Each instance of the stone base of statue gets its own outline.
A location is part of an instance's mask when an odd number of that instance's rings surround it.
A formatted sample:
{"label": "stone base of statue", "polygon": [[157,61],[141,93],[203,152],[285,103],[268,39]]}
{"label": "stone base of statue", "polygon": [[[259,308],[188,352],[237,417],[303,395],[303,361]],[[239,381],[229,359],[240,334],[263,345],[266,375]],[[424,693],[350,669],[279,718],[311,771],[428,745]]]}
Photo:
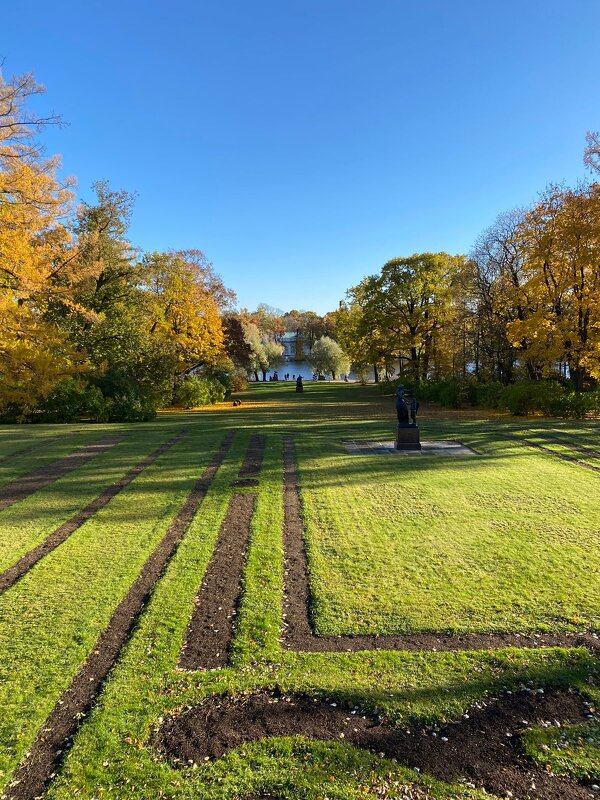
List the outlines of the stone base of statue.
{"label": "stone base of statue", "polygon": [[397,426],[395,445],[395,450],[421,450],[420,435],[419,427],[414,424],[405,424],[399,423]]}

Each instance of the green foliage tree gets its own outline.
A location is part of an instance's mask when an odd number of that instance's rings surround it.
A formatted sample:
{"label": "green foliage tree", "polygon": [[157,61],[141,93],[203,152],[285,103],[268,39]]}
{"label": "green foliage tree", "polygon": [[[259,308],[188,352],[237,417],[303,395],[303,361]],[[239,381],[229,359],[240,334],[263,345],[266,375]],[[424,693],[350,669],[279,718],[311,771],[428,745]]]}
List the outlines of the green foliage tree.
{"label": "green foliage tree", "polygon": [[362,334],[361,338],[364,342],[372,332],[375,343],[363,352],[361,360],[369,359],[371,363],[382,362],[387,365],[394,359],[398,360],[400,374],[405,372],[416,382],[428,375],[433,361],[436,335],[450,319],[453,312],[452,285],[465,262],[464,257],[438,253],[425,253],[387,261],[379,274],[365,278],[360,284],[348,292],[350,307],[357,306],[361,311],[354,316]]}
{"label": "green foliage tree", "polygon": [[323,336],[316,341],[313,346],[309,357],[309,361],[315,370],[320,376],[329,373],[335,381],[337,375],[343,372],[347,373],[350,368],[350,361],[348,357],[344,352],[338,342],[327,336]]}

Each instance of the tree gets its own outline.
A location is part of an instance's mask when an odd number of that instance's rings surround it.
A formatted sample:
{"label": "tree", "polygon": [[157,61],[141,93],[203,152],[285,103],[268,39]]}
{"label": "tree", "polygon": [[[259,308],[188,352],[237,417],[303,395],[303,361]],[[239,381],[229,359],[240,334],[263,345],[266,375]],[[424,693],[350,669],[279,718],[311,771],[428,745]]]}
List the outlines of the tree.
{"label": "tree", "polygon": [[349,359],[337,342],[329,337],[323,336],[314,343],[309,359],[314,369],[319,375],[330,373],[335,381],[336,374],[349,371],[350,365]]}
{"label": "tree", "polygon": [[283,364],[283,354],[284,350],[283,345],[280,344],[267,334],[261,332],[255,323],[248,322],[244,324],[244,330],[245,338],[250,348],[250,360],[249,371],[253,373],[256,381],[258,381],[258,372],[261,371],[263,381],[266,380],[267,372],[278,367]]}
{"label": "tree", "polygon": [[551,187],[542,194],[540,199],[524,217],[519,229],[520,245],[523,255],[524,281],[522,291],[528,299],[523,315],[508,325],[508,332],[514,343],[521,343],[529,356],[544,364],[547,372],[558,362],[566,362],[575,389],[581,392],[586,381],[600,379],[600,183],[569,189]]}
{"label": "tree", "polygon": [[245,336],[244,327],[238,316],[231,314],[223,318],[223,325],[225,341],[225,348],[228,356],[232,361],[234,365],[247,371],[251,369],[251,362],[252,350]]}
{"label": "tree", "polygon": [[584,151],[584,164],[592,171],[600,172],[600,132],[593,132],[589,131],[586,135],[586,147]]}
{"label": "tree", "polygon": [[[488,377],[506,384],[513,380],[519,350],[524,350],[520,343],[515,345],[508,336],[507,326],[518,319],[523,319],[529,302],[525,288],[524,264],[519,232],[525,212],[521,209],[499,215],[494,224],[479,237],[471,255],[475,268],[475,292],[477,303],[477,326],[476,341],[477,361],[483,376]],[[527,364],[530,377],[535,377],[536,367],[530,360]]]}
{"label": "tree", "polygon": [[197,257],[198,251],[172,251],[165,253],[147,254],[143,260],[142,285],[145,295],[149,334],[164,337],[171,342],[175,350],[179,373],[183,373],[195,366],[216,366],[225,356],[224,337],[219,310],[219,297],[215,293],[215,285],[221,283],[207,264]]}
{"label": "tree", "polygon": [[452,284],[466,260],[461,256],[451,256],[445,253],[425,253],[387,261],[379,274],[365,278],[360,284],[349,291],[348,296],[351,305],[356,304],[360,309],[360,321],[364,340],[368,341],[370,331],[376,342],[376,353],[370,346],[364,352],[364,358],[369,357],[375,363],[375,356],[389,368],[392,359],[398,359],[400,375],[406,372],[412,380],[417,381],[428,376],[434,357],[436,333],[442,329],[452,312]]}
{"label": "tree", "polygon": [[0,74],[0,412],[12,407],[16,414],[23,414],[45,396],[60,379],[84,368],[85,355],[74,348],[63,331],[45,315],[52,301],[74,311],[79,311],[74,299],[78,287],[88,276],[73,245],[68,227],[72,210],[70,184],[57,179],[58,158],[44,158],[34,134],[49,124],[57,124],[60,120],[54,116],[43,118],[33,116],[26,109],[27,100],[44,91],[30,75],[14,77],[6,83]]}
{"label": "tree", "polygon": [[371,365],[374,372],[375,381],[379,383],[379,371],[385,367],[388,344],[386,337],[375,327],[371,325],[367,314],[361,303],[362,297],[359,286],[352,290],[352,299],[350,303],[342,302],[334,314],[335,318],[336,331],[341,347],[347,354],[355,370],[360,373],[365,372]]}

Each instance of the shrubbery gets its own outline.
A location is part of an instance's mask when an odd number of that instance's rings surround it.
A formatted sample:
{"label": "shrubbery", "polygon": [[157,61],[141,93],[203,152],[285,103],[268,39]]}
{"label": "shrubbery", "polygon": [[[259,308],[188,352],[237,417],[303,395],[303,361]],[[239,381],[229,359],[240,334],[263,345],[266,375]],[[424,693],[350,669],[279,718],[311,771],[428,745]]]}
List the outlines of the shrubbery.
{"label": "shrubbery", "polygon": [[591,414],[596,415],[600,413],[600,395],[599,391],[583,393],[578,393],[554,381],[522,381],[505,387],[499,399],[498,407],[506,409],[514,415],[527,415],[533,413],[540,413],[552,417],[570,417],[579,418]]}
{"label": "shrubbery", "polygon": [[226,395],[226,389],[222,382],[214,377],[189,377],[178,384],[176,388],[174,398],[175,404],[187,408],[191,408],[204,405],[213,404],[223,400]]}
{"label": "shrubbery", "polygon": [[66,378],[57,383],[47,396],[39,400],[33,409],[25,409],[15,405],[5,409],[0,417],[1,423],[27,422],[50,423],[72,423],[78,421],[103,422],[145,422],[154,419],[158,409],[174,400],[175,404],[187,408],[217,403],[230,394],[232,389],[236,391],[246,388],[247,384],[234,373],[231,377],[224,374],[219,378],[215,376],[190,377],[177,383],[174,394],[164,385],[158,389],[146,381],[142,383],[130,375],[126,375],[116,370],[110,370],[99,378]]}
{"label": "shrubbery", "polygon": [[468,405],[493,409],[506,410],[516,416],[524,416],[530,414],[541,414],[551,417],[564,417],[581,418],[589,414],[595,416],[600,415],[600,390],[578,393],[554,380],[523,380],[506,386],[497,382],[484,383],[471,376],[465,380],[450,379],[421,381],[418,385],[401,379],[381,383],[380,388],[384,394],[393,394],[400,383],[415,393],[419,400],[437,402],[446,407],[460,408]]}
{"label": "shrubbery", "polygon": [[104,417],[106,401],[100,389],[77,379],[69,378],[61,381],[56,385],[48,396],[42,401],[38,410],[35,414],[39,421],[50,423],[64,422],[71,423],[83,418],[89,418],[93,421],[104,421]]}

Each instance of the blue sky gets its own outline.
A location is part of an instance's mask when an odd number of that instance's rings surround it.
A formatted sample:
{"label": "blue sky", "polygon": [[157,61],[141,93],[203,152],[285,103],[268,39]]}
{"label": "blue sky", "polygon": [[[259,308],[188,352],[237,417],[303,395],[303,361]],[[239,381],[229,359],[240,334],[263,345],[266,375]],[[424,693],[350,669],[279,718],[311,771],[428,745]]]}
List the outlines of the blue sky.
{"label": "blue sky", "polygon": [[478,234],[502,211],[531,202],[549,181],[572,183],[585,176],[582,161],[585,131],[600,129],[600,2],[596,0],[478,0],[209,0],[29,1],[25,9],[14,2],[3,8],[0,47],[5,76],[31,70],[48,89],[41,106],[61,113],[70,126],[44,136],[48,151],[62,153],[65,172],[77,176],[80,197],[90,198],[90,183],[101,178],[138,194],[131,232],[132,242],[144,249],[202,248],[246,308],[264,302],[283,308],[333,309],[349,287],[393,257],[423,251],[467,252]]}

